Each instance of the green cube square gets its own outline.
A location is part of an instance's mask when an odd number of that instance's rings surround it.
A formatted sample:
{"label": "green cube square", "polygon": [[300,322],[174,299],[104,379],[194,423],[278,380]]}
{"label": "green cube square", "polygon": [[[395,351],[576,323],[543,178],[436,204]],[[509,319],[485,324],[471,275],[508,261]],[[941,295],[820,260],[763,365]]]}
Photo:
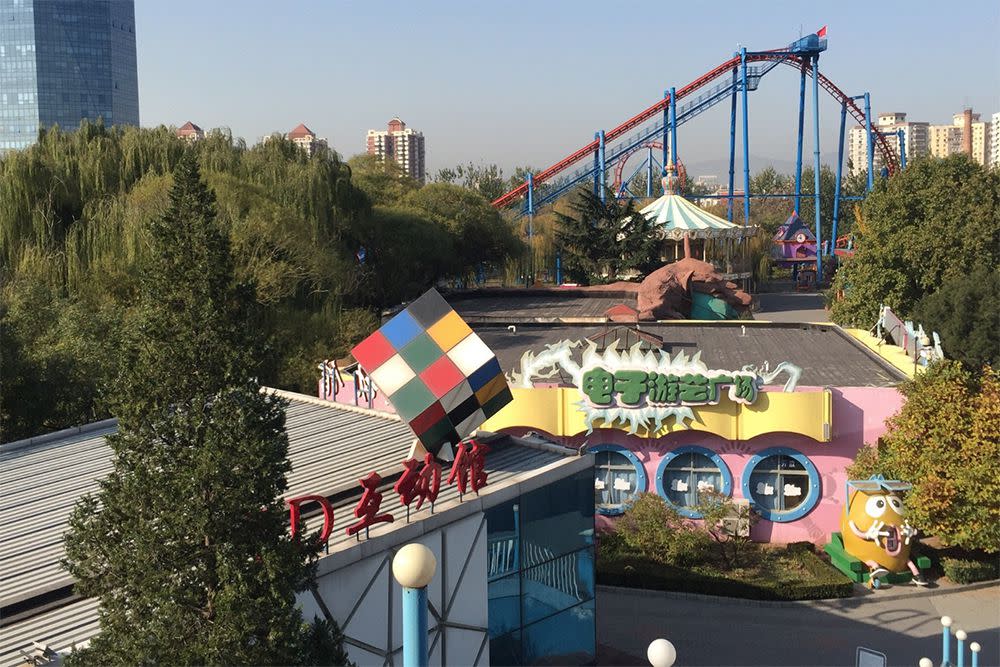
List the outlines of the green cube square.
{"label": "green cube square", "polygon": [[419,377],[415,377],[404,385],[391,396],[391,401],[397,412],[406,422],[410,422],[418,416],[436,400],[432,393]]}
{"label": "green cube square", "polygon": [[441,349],[425,331],[419,335],[400,350],[400,355],[414,371],[417,375],[424,370],[443,355],[444,353]]}

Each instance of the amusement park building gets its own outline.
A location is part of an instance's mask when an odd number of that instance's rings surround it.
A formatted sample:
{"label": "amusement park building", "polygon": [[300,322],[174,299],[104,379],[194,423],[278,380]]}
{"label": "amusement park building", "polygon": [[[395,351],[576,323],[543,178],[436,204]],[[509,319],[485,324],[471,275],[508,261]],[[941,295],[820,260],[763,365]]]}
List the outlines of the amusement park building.
{"label": "amusement park building", "polygon": [[[431,549],[437,560],[437,571],[428,588],[431,622],[428,631],[430,665],[591,664],[595,654],[593,457],[538,438],[484,437],[486,485],[462,494],[444,469],[437,501],[407,510],[393,486],[404,472],[414,433],[395,415],[336,404],[302,395],[280,392],[288,401],[286,428],[289,440],[288,498],[323,496],[332,508],[333,528],[318,564],[316,587],[297,596],[305,618],[334,618],[343,629],[348,657],[359,666],[401,664],[402,631],[401,590],[391,573],[391,558],[402,545],[418,541]],[[97,492],[100,480],[112,469],[112,452],[105,438],[116,431],[114,419],[0,447],[0,523],[4,528],[0,549],[0,667],[20,667],[36,641],[62,654],[99,633],[98,601],[74,595],[72,577],[60,566],[70,510],[83,494]],[[359,481],[373,471],[381,476],[378,492],[384,496],[378,511],[395,517],[349,536],[344,529],[357,520],[363,488]],[[300,504],[308,531],[319,529],[324,523],[318,502]]]}
{"label": "amusement park building", "polygon": [[[831,324],[783,324],[748,321],[714,322],[684,321],[613,323],[609,314],[635,308],[634,293],[596,292],[563,292],[488,293],[451,297],[450,302],[496,355],[513,386],[514,401],[482,426],[487,430],[520,435],[535,434],[559,444],[596,453],[595,498],[600,524],[612,522],[636,492],[657,493],[693,519],[698,489],[710,488],[754,504],[764,518],[753,529],[752,537],[761,542],[825,541],[838,529],[847,467],[866,444],[875,442],[885,431],[884,421],[898,410],[904,399],[895,387],[907,376],[851,334]],[[597,401],[625,408],[615,414],[594,410],[593,383],[581,375],[588,348],[603,356],[614,343],[618,350],[600,358],[607,368],[639,373],[642,384],[663,373],[647,374],[664,357],[678,363],[668,371],[679,378],[759,372],[764,387],[748,402],[721,391],[713,400],[692,401],[688,418],[670,417],[657,421],[642,410],[653,405],[653,379],[632,397]],[[326,400],[357,400],[350,376],[340,391]],[[797,367],[795,383],[766,370],[787,367],[782,361]],[[620,389],[617,371],[605,387],[612,398]]]}

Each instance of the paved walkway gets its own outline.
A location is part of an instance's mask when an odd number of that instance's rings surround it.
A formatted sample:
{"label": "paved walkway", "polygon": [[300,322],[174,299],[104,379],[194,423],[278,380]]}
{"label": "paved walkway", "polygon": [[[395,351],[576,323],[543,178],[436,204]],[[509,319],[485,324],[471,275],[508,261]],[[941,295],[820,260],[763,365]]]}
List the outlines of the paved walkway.
{"label": "paved walkway", "polygon": [[830,322],[829,313],[825,309],[823,295],[817,293],[795,292],[778,292],[770,293],[764,292],[757,295],[759,310],[754,312],[754,319],[764,321],[787,322]]}
{"label": "paved walkway", "polygon": [[854,666],[858,646],[885,653],[890,665],[916,666],[921,657],[930,657],[937,665],[941,657],[941,615],[951,615],[955,621],[954,629],[965,629],[970,640],[982,644],[980,667],[1000,666],[1000,583],[928,590],[898,586],[876,592],[864,592],[850,599],[791,603],[774,603],[598,586],[597,604],[598,642],[608,648],[604,655],[623,656],[620,662],[648,666],[644,658],[647,644],[656,637],[667,638],[677,647],[677,665],[837,665]]}

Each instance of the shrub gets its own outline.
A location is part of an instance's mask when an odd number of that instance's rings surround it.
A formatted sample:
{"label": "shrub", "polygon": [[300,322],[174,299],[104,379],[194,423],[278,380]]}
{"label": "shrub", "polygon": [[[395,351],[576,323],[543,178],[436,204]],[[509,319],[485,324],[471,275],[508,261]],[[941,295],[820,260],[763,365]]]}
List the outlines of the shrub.
{"label": "shrub", "polygon": [[1000,560],[983,561],[952,558],[945,557],[941,561],[945,575],[954,582],[963,584],[989,580],[1000,577]]}
{"label": "shrub", "polygon": [[617,531],[623,550],[629,554],[676,565],[691,565],[704,559],[709,546],[709,536],[703,531],[697,530],[660,496],[652,493],[641,493],[618,522]]}

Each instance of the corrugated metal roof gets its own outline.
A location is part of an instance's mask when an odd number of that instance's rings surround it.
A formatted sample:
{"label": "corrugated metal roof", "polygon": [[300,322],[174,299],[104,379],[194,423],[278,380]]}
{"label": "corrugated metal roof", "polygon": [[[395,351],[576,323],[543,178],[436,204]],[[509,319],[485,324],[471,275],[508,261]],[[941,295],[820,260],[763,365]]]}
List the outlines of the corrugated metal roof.
{"label": "corrugated metal roof", "polygon": [[[98,491],[98,482],[112,470],[112,453],[104,438],[116,430],[112,422],[102,428],[58,438],[3,445],[0,449],[0,572],[0,606],[10,605],[71,584],[73,579],[58,564],[64,553],[62,539],[76,500],[85,493]],[[409,428],[395,417],[341,406],[309,397],[280,392],[290,399],[285,426],[289,437],[289,458],[292,464],[286,497],[312,493],[328,496],[357,487],[359,477],[375,469],[385,477],[400,471],[414,437]]]}
{"label": "corrugated metal roof", "polygon": [[[399,420],[327,404],[304,397],[292,400],[288,410],[289,455],[293,465],[288,496],[317,492],[327,496],[345,489],[361,490],[357,479],[374,469],[386,478],[400,470],[413,436]],[[20,588],[27,591],[33,585],[51,590],[71,582],[57,565],[62,553],[61,542],[50,535],[60,536],[76,497],[97,487],[97,479],[110,470],[110,450],[103,438],[114,429],[106,429],[1,453],[0,459],[4,464],[3,504],[0,519],[7,528],[7,485],[16,475],[7,480],[8,460],[25,474],[42,474],[44,470],[54,471],[59,481],[60,502],[48,503],[52,488],[34,484],[18,495],[29,502],[37,498],[48,507],[44,514],[48,528],[22,529],[21,555],[33,548],[32,540],[55,544],[47,557],[53,565],[44,569],[45,576],[20,575]],[[35,641],[62,653],[94,636],[99,630],[97,600],[85,598],[11,624],[0,631],[0,667],[14,667],[22,664],[21,650],[29,651]],[[571,451],[543,445],[530,445],[520,438],[492,446],[485,467],[489,480],[483,498],[527,479],[536,479],[562,460],[568,465],[578,460]],[[356,497],[335,504],[335,529],[329,541],[331,552],[347,553],[357,541],[343,532],[352,521]],[[381,510],[392,512],[397,519],[392,525],[381,524],[371,528],[372,539],[406,527],[405,510],[390,489],[383,489],[385,496]],[[457,487],[446,483],[448,468],[442,470],[442,485],[434,516],[447,520],[448,512],[459,507]],[[427,505],[410,519],[415,523],[431,516]],[[307,529],[317,529],[321,518],[316,514],[307,521]],[[337,452],[347,453],[355,463],[344,465]],[[77,465],[90,469],[88,474],[73,475]],[[6,534],[2,543],[6,553],[17,554],[17,549],[8,548]],[[47,578],[61,577],[62,585],[49,585]],[[352,457],[359,450],[367,451],[367,455]],[[466,505],[476,494],[466,493]]]}

